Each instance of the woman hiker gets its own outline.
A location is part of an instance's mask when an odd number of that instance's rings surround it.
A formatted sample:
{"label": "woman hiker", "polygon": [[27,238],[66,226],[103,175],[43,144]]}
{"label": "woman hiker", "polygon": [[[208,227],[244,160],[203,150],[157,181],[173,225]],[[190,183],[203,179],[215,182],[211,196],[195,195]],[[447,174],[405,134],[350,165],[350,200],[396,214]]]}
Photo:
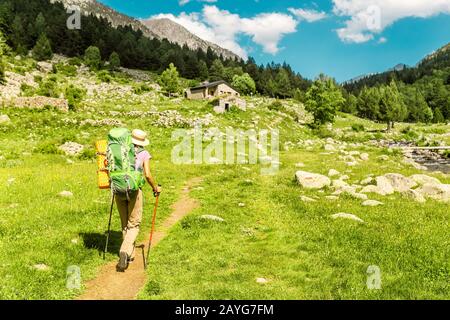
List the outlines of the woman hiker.
{"label": "woman hiker", "polygon": [[[116,195],[116,202],[121,220],[123,238],[123,242],[120,249],[119,260],[117,267],[118,271],[122,272],[126,270],[130,262],[134,260],[135,242],[139,232],[140,225],[142,220],[143,206],[143,193],[140,188],[139,191],[125,195]],[[132,130],[132,143],[134,144],[136,153],[136,170],[141,171],[144,175],[146,180],[153,189],[154,194],[158,194],[162,192],[162,188],[156,184],[151,174],[150,167],[151,154],[143,148],[149,145],[149,141],[145,132],[138,129]]]}

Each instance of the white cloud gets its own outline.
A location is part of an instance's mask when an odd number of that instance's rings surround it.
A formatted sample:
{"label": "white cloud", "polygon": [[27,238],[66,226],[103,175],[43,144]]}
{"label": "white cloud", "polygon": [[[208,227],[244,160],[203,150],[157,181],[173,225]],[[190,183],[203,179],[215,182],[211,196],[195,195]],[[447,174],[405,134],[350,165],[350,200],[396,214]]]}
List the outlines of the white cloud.
{"label": "white cloud", "polygon": [[177,16],[170,14],[162,14],[151,17],[151,19],[160,18],[167,18],[183,26],[188,30],[203,39],[219,45],[222,47],[230,50],[242,57],[247,58],[248,54],[246,49],[242,48],[238,42],[237,37],[242,34],[247,35],[257,44],[261,45],[264,51],[271,54],[275,54],[280,50],[279,43],[284,35],[295,32],[298,22],[290,15],[278,13],[266,13],[260,14],[251,18],[243,18],[238,15],[225,10],[221,10],[217,7],[207,5],[203,8],[202,13],[182,13]]}
{"label": "white cloud", "polygon": [[387,38],[383,37],[381,37],[378,41],[379,44],[383,44],[387,42],[388,41]]}
{"label": "white cloud", "polygon": [[[182,6],[186,5],[188,3],[192,1],[190,0],[179,0],[179,5]],[[197,0],[198,2],[211,3],[215,3],[219,0]]]}
{"label": "white cloud", "polygon": [[308,22],[313,22],[321,20],[327,17],[327,15],[325,12],[321,12],[314,10],[310,10],[298,8],[288,8],[289,12],[290,12],[299,19],[301,20],[305,20]]}
{"label": "white cloud", "polygon": [[334,7],[333,12],[338,16],[349,17],[349,20],[345,21],[345,27],[338,29],[337,33],[341,40],[352,43],[361,43],[374,39],[374,35],[381,33],[386,28],[401,19],[409,17],[427,18],[441,13],[450,14],[450,0],[409,0],[405,1],[395,0],[373,0],[369,1],[363,0],[333,0]]}

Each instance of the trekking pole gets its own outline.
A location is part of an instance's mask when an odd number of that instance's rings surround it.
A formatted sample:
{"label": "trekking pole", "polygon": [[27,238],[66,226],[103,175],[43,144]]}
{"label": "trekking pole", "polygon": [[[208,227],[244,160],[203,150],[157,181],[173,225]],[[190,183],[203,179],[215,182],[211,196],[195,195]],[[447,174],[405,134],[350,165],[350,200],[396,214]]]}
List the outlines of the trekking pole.
{"label": "trekking pole", "polygon": [[147,269],[149,256],[152,240],[155,226],[156,216],[159,199],[159,193],[155,192],[154,194],[156,198],[155,203],[152,221],[151,233],[150,234],[148,248],[146,257],[145,262],[145,267],[143,268]]}
{"label": "trekking pole", "polygon": [[108,245],[110,236],[111,225],[112,215],[114,203],[115,198],[115,194],[113,193],[111,204],[109,220],[108,227],[108,231],[106,240],[105,247],[103,254],[103,259],[105,259],[105,255],[106,255],[108,249]]}

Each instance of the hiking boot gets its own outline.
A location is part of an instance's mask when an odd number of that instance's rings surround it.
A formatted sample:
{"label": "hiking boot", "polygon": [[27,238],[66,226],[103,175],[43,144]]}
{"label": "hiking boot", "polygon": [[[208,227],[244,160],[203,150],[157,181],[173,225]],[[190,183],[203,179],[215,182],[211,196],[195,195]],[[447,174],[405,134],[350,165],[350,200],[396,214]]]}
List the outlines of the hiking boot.
{"label": "hiking boot", "polygon": [[121,272],[123,272],[127,269],[128,265],[128,256],[126,252],[122,251],[121,251],[119,255],[119,261],[117,266],[117,270]]}

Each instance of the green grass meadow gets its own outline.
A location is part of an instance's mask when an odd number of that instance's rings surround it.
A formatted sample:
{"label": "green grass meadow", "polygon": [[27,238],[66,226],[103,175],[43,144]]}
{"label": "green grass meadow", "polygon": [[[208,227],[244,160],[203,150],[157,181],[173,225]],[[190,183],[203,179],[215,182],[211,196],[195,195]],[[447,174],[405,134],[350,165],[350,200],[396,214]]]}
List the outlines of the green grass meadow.
{"label": "green grass meadow", "polygon": [[[127,128],[142,128],[150,134],[153,174],[163,187],[157,221],[159,226],[171,213],[170,206],[177,201],[186,182],[193,177],[201,177],[204,181],[190,193],[201,205],[172,228],[151,254],[148,281],[139,294],[139,299],[449,299],[450,254],[449,231],[450,212],[448,204],[431,200],[421,204],[397,194],[383,197],[369,193],[369,198],[383,202],[380,207],[363,207],[360,200],[343,195],[334,201],[326,199],[334,190],[308,191],[298,187],[294,177],[296,170],[302,170],[327,175],[329,169],[335,169],[349,176],[349,184],[356,183],[370,174],[379,175],[394,172],[407,176],[421,172],[402,163],[402,154],[371,146],[366,141],[380,138],[407,139],[413,130],[415,139],[438,139],[448,142],[449,125],[398,125],[392,134],[383,134],[384,125],[340,114],[332,130],[315,131],[298,123],[290,110],[271,110],[266,106],[271,102],[256,98],[247,100],[256,107],[214,116],[210,127],[249,129],[279,128],[282,164],[274,176],[261,175],[262,165],[173,165],[170,152],[177,143],[170,138],[175,127],[157,127],[153,118],[111,115],[107,112],[176,110],[185,118],[203,117],[212,111],[208,103],[164,98],[144,98],[134,95],[87,102],[66,114],[49,109],[38,111],[22,110],[6,106],[0,107],[0,113],[10,116],[12,123],[0,125],[0,299],[73,299],[83,292],[86,281],[95,277],[102,265],[117,258],[121,237],[117,210],[114,215],[111,245],[105,261],[102,256],[110,204],[110,192],[97,190],[94,141],[105,138],[111,126],[80,125],[84,119],[118,118]],[[329,136],[349,144],[346,149],[369,153],[370,160],[350,168],[338,158],[339,152],[326,152],[321,145]],[[67,268],[74,265],[81,268],[82,286],[78,291],[66,288]],[[369,290],[366,284],[368,266],[378,266],[381,271],[382,290]],[[69,140],[85,145],[84,153],[74,158],[63,154],[56,148]],[[154,199],[146,186],[143,230],[149,230]],[[333,220],[330,215],[341,212],[355,214],[366,222]],[[205,214],[221,216],[225,222],[214,222],[199,218]],[[426,173],[449,185],[450,176],[438,173]],[[314,145],[309,149],[297,141],[313,138]],[[72,191],[73,197],[65,198],[57,196],[63,190]],[[302,202],[301,195],[316,198],[316,202]],[[360,133],[351,128],[355,123],[364,126]],[[71,77],[57,75],[61,81],[74,81]],[[382,155],[389,155],[388,162],[376,158]],[[256,278],[264,278],[268,283],[257,283]],[[46,270],[35,269],[39,264],[46,265]],[[143,231],[140,236],[143,241],[149,235]],[[295,167],[298,162],[304,163],[304,169]],[[293,146],[288,151],[284,146],[290,142]]]}

